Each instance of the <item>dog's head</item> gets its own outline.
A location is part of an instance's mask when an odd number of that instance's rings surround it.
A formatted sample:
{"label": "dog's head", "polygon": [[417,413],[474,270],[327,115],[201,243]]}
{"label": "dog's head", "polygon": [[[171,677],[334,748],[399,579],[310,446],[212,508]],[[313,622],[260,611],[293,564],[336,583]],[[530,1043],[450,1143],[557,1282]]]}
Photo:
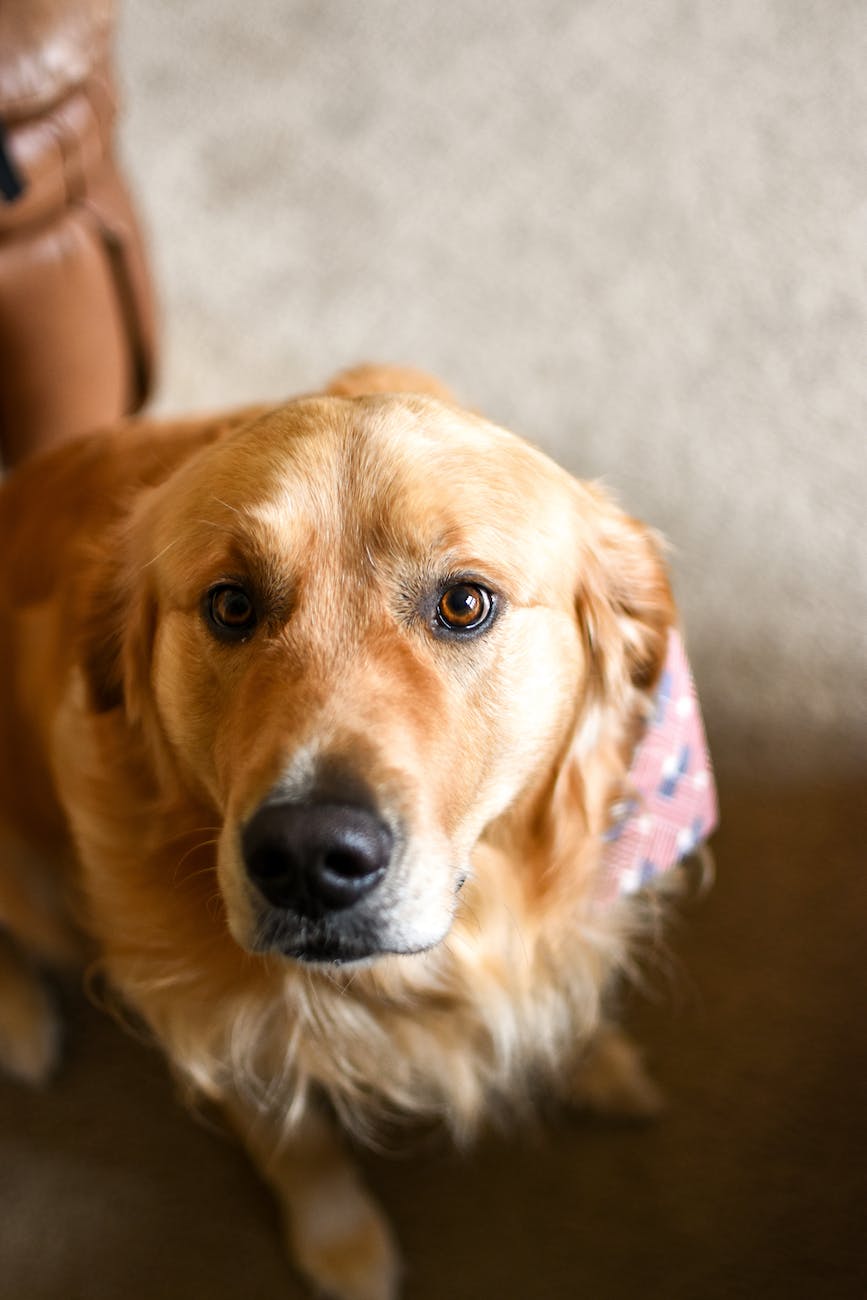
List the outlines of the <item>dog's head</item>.
{"label": "dog's head", "polygon": [[216,872],[231,932],[242,947],[307,960],[348,960],[427,948],[447,935],[479,839],[504,834],[548,844],[550,855],[578,855],[580,837],[598,829],[605,787],[625,760],[644,703],[661,667],[673,607],[653,535],[520,439],[430,397],[304,399],[275,411],[198,454],[144,498],[130,525],[82,656],[95,708],[120,707],[162,753],[164,776],[204,797],[221,822]]}

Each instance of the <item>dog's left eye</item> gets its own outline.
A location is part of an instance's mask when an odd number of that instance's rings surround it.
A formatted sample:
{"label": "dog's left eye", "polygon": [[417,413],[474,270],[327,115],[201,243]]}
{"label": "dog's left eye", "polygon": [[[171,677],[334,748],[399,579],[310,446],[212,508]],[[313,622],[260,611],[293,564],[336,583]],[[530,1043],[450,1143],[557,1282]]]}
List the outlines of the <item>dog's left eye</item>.
{"label": "dog's left eye", "polygon": [[436,617],[439,625],[453,632],[472,632],[480,630],[490,619],[494,610],[494,597],[486,588],[474,583],[458,583],[445,589],[441,594],[436,610]]}
{"label": "dog's left eye", "polygon": [[224,639],[241,639],[250,633],[257,623],[256,610],[252,599],[241,583],[220,583],[210,589],[206,598],[206,612],[208,620],[213,630]]}

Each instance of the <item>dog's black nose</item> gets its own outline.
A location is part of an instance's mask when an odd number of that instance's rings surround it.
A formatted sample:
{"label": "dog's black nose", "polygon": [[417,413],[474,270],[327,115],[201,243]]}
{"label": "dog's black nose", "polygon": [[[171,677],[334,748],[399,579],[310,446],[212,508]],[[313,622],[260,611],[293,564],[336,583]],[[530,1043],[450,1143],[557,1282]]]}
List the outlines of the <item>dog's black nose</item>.
{"label": "dog's black nose", "polygon": [[264,804],[252,817],[242,832],[242,851],[248,874],[267,900],[276,907],[291,908],[303,914],[314,915],[349,907],[374,889],[386,872],[392,852],[393,836],[388,826],[372,813],[359,807],[330,803],[283,803]]}

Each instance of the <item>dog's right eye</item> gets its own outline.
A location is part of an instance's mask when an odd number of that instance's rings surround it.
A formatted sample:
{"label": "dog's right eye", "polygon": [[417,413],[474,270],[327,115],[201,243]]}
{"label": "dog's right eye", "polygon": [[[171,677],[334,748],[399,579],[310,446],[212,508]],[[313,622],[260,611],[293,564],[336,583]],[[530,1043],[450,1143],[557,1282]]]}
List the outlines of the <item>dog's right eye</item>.
{"label": "dog's right eye", "polygon": [[205,606],[207,619],[213,631],[223,639],[242,640],[251,633],[257,622],[257,615],[253,600],[240,583],[220,583],[210,589],[207,594]]}

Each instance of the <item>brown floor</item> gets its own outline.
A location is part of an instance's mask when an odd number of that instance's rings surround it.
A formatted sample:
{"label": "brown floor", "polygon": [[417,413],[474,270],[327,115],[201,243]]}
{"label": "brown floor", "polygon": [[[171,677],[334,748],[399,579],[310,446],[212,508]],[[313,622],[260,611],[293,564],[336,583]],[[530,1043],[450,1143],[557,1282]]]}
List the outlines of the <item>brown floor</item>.
{"label": "brown floor", "polygon": [[[657,998],[635,1009],[636,1027],[671,1102],[665,1118],[647,1129],[580,1120],[559,1123],[538,1136],[486,1141],[471,1156],[427,1153],[402,1161],[370,1161],[369,1174],[396,1222],[408,1264],[407,1300],[586,1298],[593,1300],[729,1300],[733,1297],[844,1300],[867,1295],[867,1160],[864,941],[867,822],[865,791],[854,787],[747,789],[722,781],[723,827],[717,838],[718,882],[709,899],[690,908],[673,935],[674,976],[660,980]],[[281,1256],[270,1198],[234,1145],[191,1120],[176,1103],[159,1056],[128,1039],[107,1018],[72,996],[67,1064],[54,1086],[40,1094],[0,1084],[0,1297],[4,1300],[251,1300],[302,1295]]]}

